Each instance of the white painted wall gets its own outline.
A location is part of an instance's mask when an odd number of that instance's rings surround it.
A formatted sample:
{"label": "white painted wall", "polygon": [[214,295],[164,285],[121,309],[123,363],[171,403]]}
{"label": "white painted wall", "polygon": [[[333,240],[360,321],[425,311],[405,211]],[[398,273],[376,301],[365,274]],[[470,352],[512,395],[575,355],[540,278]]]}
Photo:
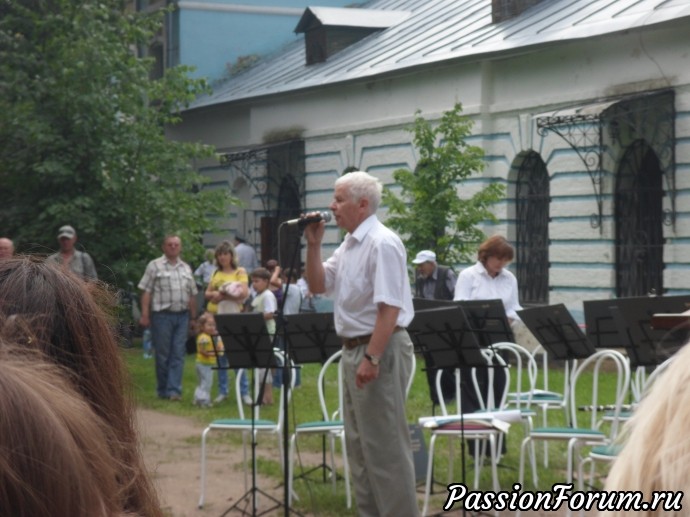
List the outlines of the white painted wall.
{"label": "white painted wall", "polygon": [[[402,75],[332,86],[225,107],[188,112],[183,125],[170,132],[174,138],[204,140],[224,150],[260,144],[268,131],[295,126],[303,127],[306,146],[306,209],[325,210],[331,199],[333,182],[350,164],[380,176],[385,185],[392,186],[392,172],[399,167],[415,168],[417,157],[408,128],[417,109],[428,119],[435,119],[459,101],[476,123],[474,143],[484,148],[488,166],[481,176],[463,185],[457,195],[467,195],[491,181],[508,182],[511,166],[519,152],[534,149],[544,159],[551,179],[550,266],[551,303],[564,303],[575,313],[581,312],[581,300],[612,297],[615,278],[614,230],[611,199],[614,177],[604,178],[604,217],[602,231],[590,225],[590,215],[597,211],[592,184],[579,157],[555,135],[538,136],[534,115],[615,95],[631,94],[669,87],[676,91],[676,145],[677,227],[665,227],[665,285],[674,293],[690,291],[690,274],[686,271],[690,260],[690,51],[690,31],[680,25],[600,38],[561,43],[480,61],[464,61],[417,69]],[[501,223],[485,229],[488,234],[501,233],[511,236],[515,232],[508,218],[510,199],[495,207]],[[326,235],[328,249],[335,248],[341,233],[333,227]]]}

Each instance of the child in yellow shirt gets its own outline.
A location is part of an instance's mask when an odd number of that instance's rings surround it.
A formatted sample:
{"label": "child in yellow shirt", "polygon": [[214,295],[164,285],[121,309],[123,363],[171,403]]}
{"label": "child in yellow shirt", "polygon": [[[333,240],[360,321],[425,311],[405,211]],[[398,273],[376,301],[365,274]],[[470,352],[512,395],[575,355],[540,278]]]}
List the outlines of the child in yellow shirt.
{"label": "child in yellow shirt", "polygon": [[198,318],[199,330],[196,340],[197,353],[196,356],[196,371],[198,379],[198,384],[194,393],[194,405],[201,407],[211,407],[211,390],[213,383],[213,367],[217,365],[217,357],[224,355],[224,349],[222,341],[218,334],[214,317],[212,313],[206,312]]}

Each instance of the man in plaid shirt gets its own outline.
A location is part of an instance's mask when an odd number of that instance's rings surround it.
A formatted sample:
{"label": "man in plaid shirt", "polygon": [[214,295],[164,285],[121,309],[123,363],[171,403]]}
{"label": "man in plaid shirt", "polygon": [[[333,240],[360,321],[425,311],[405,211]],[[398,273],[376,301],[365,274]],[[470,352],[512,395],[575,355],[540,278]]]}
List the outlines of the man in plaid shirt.
{"label": "man in plaid shirt", "polygon": [[182,248],[180,237],[168,234],[163,241],[163,256],[149,262],[138,286],[143,292],[141,298],[141,314],[140,324],[146,328],[150,326],[155,357],[158,397],[175,401],[181,400],[182,390],[182,378],[189,325],[196,317],[196,300],[197,288],[190,266],[179,258]]}

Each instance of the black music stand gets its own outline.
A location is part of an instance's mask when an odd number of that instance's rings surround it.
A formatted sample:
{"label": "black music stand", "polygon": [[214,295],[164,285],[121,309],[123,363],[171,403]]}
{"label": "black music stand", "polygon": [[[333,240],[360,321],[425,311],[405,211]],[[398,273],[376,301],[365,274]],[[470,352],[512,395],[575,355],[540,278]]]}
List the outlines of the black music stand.
{"label": "black music stand", "polygon": [[515,343],[515,338],[512,329],[508,320],[502,300],[498,299],[491,300],[467,300],[455,302],[464,310],[471,327],[477,334],[480,346],[490,348],[492,344],[503,342]]}
{"label": "black music stand", "polygon": [[[512,329],[508,320],[502,300],[498,299],[482,300],[468,300],[458,301],[434,300],[415,298],[413,302],[416,311],[434,308],[457,306],[463,309],[470,329],[476,334],[480,347],[489,349],[494,343],[507,342],[513,343],[515,339]],[[483,390],[487,387],[488,380],[486,372],[486,363],[482,368],[478,368],[478,378]],[[478,409],[480,403],[470,394],[468,401]],[[497,383],[505,382],[505,376],[501,377],[499,373],[499,377],[495,379]],[[468,374],[469,369],[462,373]]]}
{"label": "black music stand", "polygon": [[[223,341],[228,363],[233,368],[244,368],[248,370],[256,368],[269,368],[275,365],[273,345],[273,336],[268,335],[263,315],[259,313],[239,313],[215,315],[216,326]],[[242,515],[263,515],[278,508],[283,504],[277,499],[256,487],[256,434],[254,430],[255,416],[255,407],[251,408],[252,435],[251,442],[252,480],[250,489],[222,514],[223,517],[233,511],[238,511]],[[257,492],[273,502],[274,506],[257,514],[256,499]],[[255,384],[252,371],[252,398],[256,401]],[[247,510],[247,506],[251,501],[251,514]]]}
{"label": "black music stand", "polygon": [[620,303],[631,304],[639,303],[644,304],[650,303],[655,313],[680,313],[690,308],[690,295],[675,295],[671,296],[650,297],[646,296],[584,301],[583,305],[586,325],[586,334],[593,345],[597,348],[623,348],[628,341],[629,336],[619,334],[619,329],[611,312],[611,307],[617,307]]}
{"label": "black music stand", "polygon": [[476,335],[467,319],[464,310],[455,304],[451,306],[434,308],[415,312],[414,317],[407,330],[413,341],[417,352],[428,355],[430,363],[426,366],[436,369],[443,368],[457,368],[461,366],[486,366],[486,361],[483,356]]}
{"label": "black music stand", "polygon": [[498,299],[484,300],[468,300],[456,301],[413,298],[413,304],[415,311],[420,311],[457,306],[463,309],[469,326],[477,335],[480,347],[489,347],[493,344],[501,342],[514,342],[514,335],[506,314],[502,300]]}
{"label": "black music stand", "polygon": [[[629,318],[635,318],[627,311],[621,310],[620,306],[613,306],[609,309],[613,321],[617,328],[621,339],[619,346],[625,347],[631,368],[657,366],[660,362],[654,349],[654,343],[650,341],[633,337],[634,327],[641,323],[640,321],[629,320]],[[639,329],[641,334],[645,333],[643,329]]]}
{"label": "black music stand", "polygon": [[[471,326],[463,309],[455,303],[451,304],[446,303],[436,308],[417,311],[407,330],[413,342],[416,351],[424,355],[427,361],[427,368],[437,369],[446,368],[460,369],[462,367],[486,367],[487,363],[482,353],[477,337]],[[457,401],[460,409],[461,443],[461,456],[462,482],[465,483],[466,473],[466,466],[463,411],[461,401]]]}
{"label": "black music stand", "polygon": [[[624,346],[627,338],[619,333],[619,329],[614,319],[611,309],[614,308],[621,299],[601,299],[599,300],[587,300],[583,301],[583,306],[586,328],[586,334],[591,343],[597,348],[619,348]],[[629,300],[645,300],[650,297],[638,297],[622,298]]]}
{"label": "black music stand", "polygon": [[[567,367],[573,369],[575,360],[584,359],[595,353],[595,349],[563,303],[550,306],[537,307],[516,311],[523,322],[534,335],[551,357],[565,362]],[[566,413],[567,425],[572,426],[570,415]]]}
{"label": "black music stand", "polygon": [[524,309],[517,312],[524,323],[542,345],[546,351],[556,359],[567,361],[578,359],[585,359],[594,353],[595,349],[563,303],[547,306]]}
{"label": "black music stand", "polygon": [[684,296],[675,297],[650,297],[619,299],[611,311],[619,332],[623,337],[624,345],[630,359],[631,367],[646,366],[656,366],[675,353],[687,340],[687,329],[683,325],[678,329],[667,330],[654,328],[651,323],[653,316],[659,313],[674,313],[685,309],[685,304],[690,301],[690,297]]}
{"label": "black music stand", "polygon": [[[415,312],[423,310],[447,307],[457,306],[457,302],[450,300],[431,299],[419,297],[413,298],[413,307]],[[426,375],[429,388],[429,393],[432,404],[431,411],[434,416],[436,407],[440,402],[438,398],[435,381],[438,368],[427,367],[430,363],[427,357],[423,355],[426,367],[422,368]],[[455,385],[455,377],[454,368],[443,369],[443,374],[441,380],[441,390],[444,401],[451,400],[454,398],[456,390]],[[448,392],[452,389],[452,399]]]}
{"label": "black music stand", "polygon": [[[325,313],[302,313],[283,316],[286,322],[285,331],[285,338],[289,341],[291,358],[298,365],[310,363],[323,363],[335,353],[342,349],[342,340],[337,336],[334,325],[334,316],[332,312]],[[331,470],[326,461],[326,437],[322,436],[322,464],[303,473],[297,478],[303,478],[316,471],[322,469],[324,482],[326,482],[326,473]],[[331,475],[337,475],[333,471]]]}
{"label": "black music stand", "polygon": [[296,364],[317,363],[323,363],[333,354],[342,349],[342,342],[335,332],[333,312],[325,313],[305,313],[286,315],[284,318],[287,323],[285,332],[291,346],[290,350],[292,359]]}

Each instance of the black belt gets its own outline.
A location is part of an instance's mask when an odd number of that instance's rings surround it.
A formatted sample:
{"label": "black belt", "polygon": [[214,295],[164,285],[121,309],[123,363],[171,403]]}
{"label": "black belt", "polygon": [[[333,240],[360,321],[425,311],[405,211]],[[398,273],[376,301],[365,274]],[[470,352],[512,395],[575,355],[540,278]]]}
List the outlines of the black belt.
{"label": "black belt", "polygon": [[[370,341],[373,334],[369,334],[365,335],[349,338],[341,338],[342,342],[344,348],[351,350],[356,348],[360,346],[367,345]],[[403,327],[395,326],[393,333],[400,331],[405,329]]]}

